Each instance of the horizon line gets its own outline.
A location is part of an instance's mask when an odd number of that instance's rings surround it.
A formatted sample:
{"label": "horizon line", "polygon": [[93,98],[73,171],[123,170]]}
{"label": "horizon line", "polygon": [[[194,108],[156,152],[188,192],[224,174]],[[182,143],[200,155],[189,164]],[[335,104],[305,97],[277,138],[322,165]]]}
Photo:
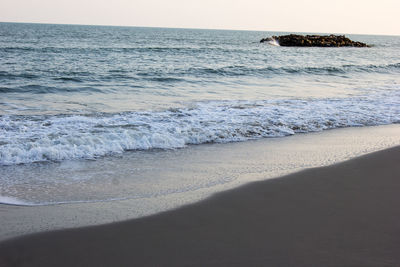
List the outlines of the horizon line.
{"label": "horizon line", "polygon": [[235,31],[258,32],[271,32],[294,33],[300,33],[323,34],[338,34],[361,35],[384,36],[400,36],[400,34],[387,34],[365,33],[354,33],[346,32],[348,33],[340,32],[328,32],[306,31],[298,31],[276,30],[265,30],[243,29],[221,28],[212,28],[190,27],[179,27],[157,26],[153,26],[131,25],[121,25],[93,24],[71,23],[65,23],[43,22],[36,22],[14,21],[0,21],[0,23],[26,24],[33,24],[56,25],[60,25],[83,26],[89,26],[112,27],[120,27],[143,28],[149,28],[172,29],[176,29],[199,30],[206,30],[229,31]]}

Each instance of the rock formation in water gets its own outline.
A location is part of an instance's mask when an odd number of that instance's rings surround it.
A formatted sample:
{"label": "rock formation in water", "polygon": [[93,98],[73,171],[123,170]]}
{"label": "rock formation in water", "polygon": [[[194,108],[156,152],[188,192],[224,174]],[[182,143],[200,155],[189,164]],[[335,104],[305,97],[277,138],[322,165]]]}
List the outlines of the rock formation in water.
{"label": "rock formation in water", "polygon": [[340,47],[344,46],[351,47],[369,47],[369,45],[361,42],[353,41],[343,35],[305,35],[307,36],[302,35],[290,34],[291,35],[274,36],[262,39],[260,42],[270,42],[272,43],[277,42],[281,46],[287,46],[310,47]]}

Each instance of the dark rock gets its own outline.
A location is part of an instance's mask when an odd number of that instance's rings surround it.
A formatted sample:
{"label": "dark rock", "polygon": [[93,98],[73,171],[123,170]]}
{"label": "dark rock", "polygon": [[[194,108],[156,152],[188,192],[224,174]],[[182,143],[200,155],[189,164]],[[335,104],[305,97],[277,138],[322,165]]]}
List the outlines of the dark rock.
{"label": "dark rock", "polygon": [[290,34],[291,35],[274,36],[265,38],[260,41],[261,43],[266,42],[277,42],[281,46],[289,46],[312,47],[340,47],[344,46],[353,47],[369,47],[369,45],[361,42],[353,41],[343,35],[324,35],[326,36],[318,35],[305,35],[307,36],[302,35]]}

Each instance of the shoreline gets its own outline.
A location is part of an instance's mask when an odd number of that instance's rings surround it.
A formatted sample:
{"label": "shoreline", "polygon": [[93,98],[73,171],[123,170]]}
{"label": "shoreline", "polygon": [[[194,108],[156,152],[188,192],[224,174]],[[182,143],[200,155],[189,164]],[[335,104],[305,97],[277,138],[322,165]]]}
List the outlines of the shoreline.
{"label": "shoreline", "polygon": [[[0,242],[8,239],[33,233],[111,223],[149,216],[178,208],[205,200],[214,194],[242,186],[255,181],[260,181],[279,177],[305,169],[330,165],[362,155],[395,146],[400,144],[400,125],[390,125],[386,126],[338,129],[317,133],[300,135],[284,138],[258,140],[239,143],[204,145],[173,151],[168,151],[152,154],[147,160],[151,165],[155,161],[160,163],[159,170],[152,172],[146,172],[140,181],[149,181],[140,188],[145,188],[150,185],[162,183],[161,188],[177,181],[183,181],[190,184],[201,185],[198,188],[194,187],[187,191],[169,193],[165,195],[161,195],[116,201],[48,205],[50,206],[22,206],[0,205],[0,216],[2,220],[2,226],[0,230]],[[128,177],[116,176],[109,180],[118,180],[124,188],[128,182],[137,177]],[[129,166],[136,158],[129,157],[111,162],[120,166],[127,166],[118,162],[124,160]],[[89,163],[96,165],[89,168],[98,172],[97,167],[104,164],[100,161]],[[54,175],[50,169],[44,175]],[[60,170],[67,171],[64,166]],[[203,187],[207,183],[212,185]],[[58,172],[57,166],[53,169]],[[44,170],[40,169],[39,175]]]}
{"label": "shoreline", "polygon": [[241,266],[246,265],[269,266],[396,266],[400,264],[399,246],[400,214],[396,203],[400,202],[400,166],[398,162],[400,155],[400,146],[376,152],[330,166],[308,169],[276,179],[254,182],[235,189],[219,193],[201,202],[147,217],[111,224],[48,232],[24,236],[0,243],[0,262],[5,266],[115,266],[137,265],[144,266],[180,266],[184,265],[199,266]]}

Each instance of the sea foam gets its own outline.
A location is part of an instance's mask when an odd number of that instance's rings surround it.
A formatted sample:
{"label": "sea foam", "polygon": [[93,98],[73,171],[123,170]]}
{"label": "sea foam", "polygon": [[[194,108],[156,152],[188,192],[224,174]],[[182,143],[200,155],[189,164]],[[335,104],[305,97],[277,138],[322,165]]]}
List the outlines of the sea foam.
{"label": "sea foam", "polygon": [[302,100],[298,99],[251,101],[220,101],[198,102],[184,108],[175,108],[162,111],[130,112],[111,114],[106,113],[82,115],[26,116],[6,115],[0,117],[0,165],[8,165],[48,161],[58,161],[74,159],[88,159],[120,153],[131,150],[168,149],[182,148],[193,144],[233,142],[268,137],[281,137],[296,134],[343,127],[380,125],[400,122],[400,92],[396,90],[389,90],[369,95],[339,99],[318,99]]}

